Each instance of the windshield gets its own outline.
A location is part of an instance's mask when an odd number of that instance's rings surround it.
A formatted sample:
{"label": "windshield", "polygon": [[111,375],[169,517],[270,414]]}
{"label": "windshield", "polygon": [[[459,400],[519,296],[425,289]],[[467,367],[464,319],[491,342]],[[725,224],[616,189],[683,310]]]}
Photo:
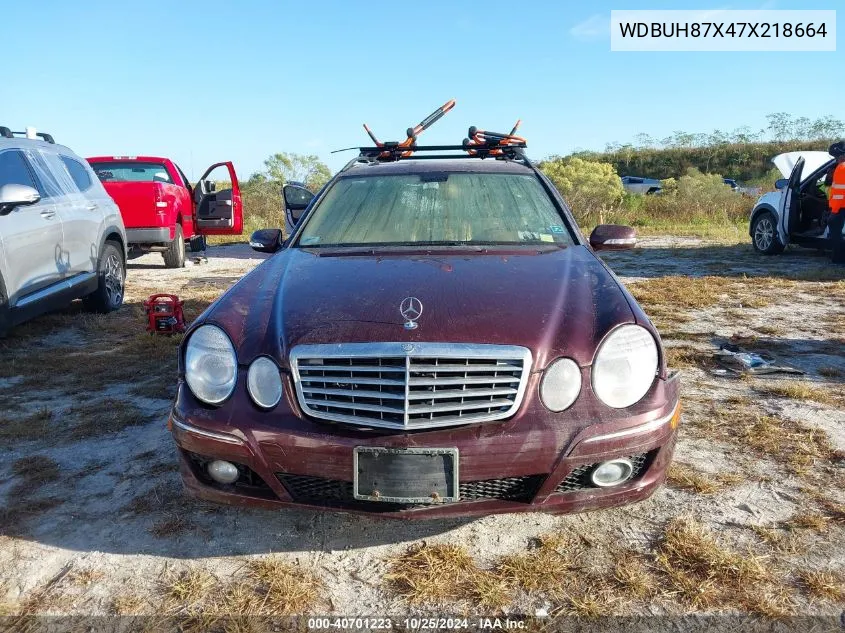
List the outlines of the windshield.
{"label": "windshield", "polygon": [[432,173],[423,174],[352,177],[341,178],[331,187],[310,216],[300,235],[298,245],[304,247],[389,245],[520,244],[548,244],[569,245],[574,242],[561,216],[535,175],[479,173]]}
{"label": "windshield", "polygon": [[103,182],[154,182],[173,183],[164,165],[156,163],[116,161],[114,162],[98,162],[90,163],[99,179]]}

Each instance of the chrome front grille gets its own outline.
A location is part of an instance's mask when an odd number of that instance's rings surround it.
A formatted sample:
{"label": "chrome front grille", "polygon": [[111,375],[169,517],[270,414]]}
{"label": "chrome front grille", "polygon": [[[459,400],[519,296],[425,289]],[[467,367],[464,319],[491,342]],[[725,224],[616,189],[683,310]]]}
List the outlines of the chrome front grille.
{"label": "chrome front grille", "polygon": [[371,427],[403,429],[422,429],[492,421],[510,417],[517,409],[522,399],[532,360],[529,349],[515,346],[426,343],[356,343],[352,344],[296,346],[291,353],[291,365],[299,403],[305,413],[316,418]]}

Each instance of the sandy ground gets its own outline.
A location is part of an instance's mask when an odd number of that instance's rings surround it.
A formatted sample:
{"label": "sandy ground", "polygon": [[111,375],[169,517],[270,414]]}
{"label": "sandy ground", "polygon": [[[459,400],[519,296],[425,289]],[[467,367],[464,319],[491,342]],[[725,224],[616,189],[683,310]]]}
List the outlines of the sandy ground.
{"label": "sandy ground", "polygon": [[[421,541],[464,544],[482,564],[504,554],[524,551],[538,535],[563,531],[594,539],[606,538],[635,549],[645,548],[668,517],[693,516],[734,544],[750,540],[749,525],[768,526],[787,520],[802,507],[801,482],[783,473],[770,460],[754,458],[733,445],[682,432],[675,457],[705,473],[739,473],[749,480],[708,496],[664,485],[650,500],[628,508],[564,517],[530,514],[494,516],[479,519],[417,522],[378,520],[331,512],[290,511],[274,512],[219,507],[183,498],[175,467],[175,451],[165,426],[169,401],[135,396],[134,403],[155,416],[151,423],[93,439],[57,445],[26,442],[0,448],[0,500],[6,498],[15,480],[5,464],[32,453],[47,454],[58,462],[66,476],[44,486],[44,494],[66,497],[68,501],[40,515],[22,535],[0,535],[0,603],[16,605],[65,571],[94,570],[94,582],[64,584],[60,598],[44,607],[51,613],[108,614],[115,596],[131,594],[145,598],[141,611],[154,611],[163,581],[177,571],[199,566],[224,579],[253,557],[277,555],[313,568],[327,586],[327,614],[400,614],[412,610],[383,583],[388,558]],[[607,255],[606,260],[625,283],[668,275],[784,274],[823,268],[827,261],[810,251],[790,251],[778,258],[763,258],[751,252],[749,246],[725,247],[696,240],[647,238],[636,251]],[[694,311],[695,318],[681,325],[686,332],[726,338],[764,324],[777,324],[780,357],[807,372],[807,380],[823,381],[815,372],[821,365],[845,369],[844,357],[822,344],[831,337],[818,317],[844,309],[840,303],[810,291],[781,298],[739,323],[721,308]],[[225,288],[263,259],[243,244],[210,248],[208,262],[176,271],[163,269],[156,254],[130,262],[127,282],[182,293],[195,284]],[[836,406],[760,396],[772,414],[813,424],[840,449],[845,451],[845,412]],[[744,388],[741,381],[715,377],[698,368],[684,370],[684,393],[693,396],[685,415],[695,415],[702,401],[718,402]],[[808,533],[794,557],[795,566],[843,570],[845,562],[840,530],[836,548],[830,534]],[[515,596],[511,611],[529,613],[552,606],[532,595]],[[800,603],[801,612],[833,613],[838,607],[807,601]],[[140,497],[151,501],[145,511],[132,510],[131,502]],[[73,332],[54,332],[44,339],[69,340]],[[169,536],[156,529],[169,520],[176,525]],[[843,503],[843,490],[829,490],[831,497]],[[0,389],[14,389],[14,379],[0,383]],[[644,613],[665,611],[656,606]]]}

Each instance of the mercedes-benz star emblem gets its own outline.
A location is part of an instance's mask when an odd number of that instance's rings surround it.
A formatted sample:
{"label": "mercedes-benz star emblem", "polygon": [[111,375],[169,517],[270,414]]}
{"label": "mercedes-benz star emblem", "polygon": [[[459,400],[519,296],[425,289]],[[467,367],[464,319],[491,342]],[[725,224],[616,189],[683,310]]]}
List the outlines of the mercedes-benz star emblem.
{"label": "mercedes-benz star emblem", "polygon": [[417,322],[423,311],[423,306],[421,301],[415,297],[407,297],[400,303],[400,313],[406,320],[404,326],[406,330],[412,330],[417,328],[418,326]]}

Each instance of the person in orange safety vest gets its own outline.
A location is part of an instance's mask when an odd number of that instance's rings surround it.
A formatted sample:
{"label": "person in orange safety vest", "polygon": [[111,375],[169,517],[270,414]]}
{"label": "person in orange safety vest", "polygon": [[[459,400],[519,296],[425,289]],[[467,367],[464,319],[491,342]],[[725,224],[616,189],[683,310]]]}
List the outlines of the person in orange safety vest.
{"label": "person in orange safety vest", "polygon": [[828,219],[828,236],[832,249],[832,262],[839,264],[845,264],[845,251],[842,232],[845,225],[845,141],[841,141],[830,146],[829,153],[834,157],[836,164],[832,175],[831,186],[829,193],[829,203],[831,214]]}

